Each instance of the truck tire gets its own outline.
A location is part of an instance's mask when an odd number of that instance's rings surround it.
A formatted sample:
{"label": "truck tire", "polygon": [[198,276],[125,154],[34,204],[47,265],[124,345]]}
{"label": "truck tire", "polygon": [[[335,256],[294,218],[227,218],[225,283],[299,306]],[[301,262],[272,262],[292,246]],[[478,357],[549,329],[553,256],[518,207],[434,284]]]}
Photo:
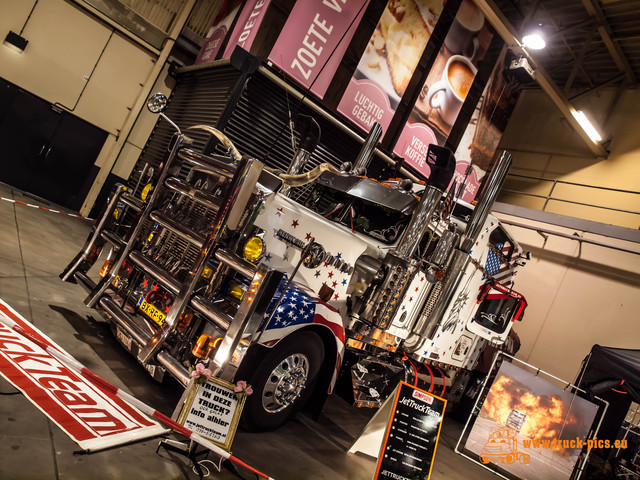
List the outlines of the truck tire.
{"label": "truck tire", "polygon": [[272,430],[279,427],[304,405],[311,394],[319,373],[324,356],[323,342],[319,336],[312,332],[302,332],[294,334],[278,343],[263,359],[258,360],[255,370],[248,382],[252,386],[253,394],[247,397],[242,416],[242,425],[250,431]]}

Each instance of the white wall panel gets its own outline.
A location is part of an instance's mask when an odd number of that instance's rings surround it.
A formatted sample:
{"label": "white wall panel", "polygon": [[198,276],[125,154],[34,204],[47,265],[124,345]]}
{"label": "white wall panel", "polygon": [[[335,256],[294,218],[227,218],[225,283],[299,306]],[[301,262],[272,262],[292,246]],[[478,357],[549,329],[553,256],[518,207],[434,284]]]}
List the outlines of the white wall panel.
{"label": "white wall panel", "polygon": [[154,65],[154,57],[131,42],[120,34],[115,32],[101,57],[77,107],[76,113],[83,118],[91,118],[95,124],[111,133],[117,134],[129,114],[131,108],[140,94],[142,86],[146,81]]}
{"label": "white wall panel", "polygon": [[[549,235],[546,240],[534,230],[508,226],[509,230],[523,247],[532,251],[534,258],[517,274],[515,290],[526,296],[528,306],[523,321],[513,326],[522,342],[519,358],[566,380],[574,380],[582,361],[594,344],[623,348],[640,348],[640,255],[633,254],[589,244],[580,245],[577,241]],[[587,238],[639,251],[638,244],[586,233]],[[500,214],[501,218],[573,235],[571,230]]]}
{"label": "white wall panel", "polygon": [[[9,81],[52,103],[60,103],[72,110],[85,84],[85,77],[89,76],[111,34],[111,30],[87,16],[82,10],[62,0],[40,0],[37,5],[22,34],[29,42],[23,54],[18,54],[0,44],[0,75]],[[19,33],[33,5],[32,1],[16,0],[0,0],[0,31],[3,37],[10,30]]]}

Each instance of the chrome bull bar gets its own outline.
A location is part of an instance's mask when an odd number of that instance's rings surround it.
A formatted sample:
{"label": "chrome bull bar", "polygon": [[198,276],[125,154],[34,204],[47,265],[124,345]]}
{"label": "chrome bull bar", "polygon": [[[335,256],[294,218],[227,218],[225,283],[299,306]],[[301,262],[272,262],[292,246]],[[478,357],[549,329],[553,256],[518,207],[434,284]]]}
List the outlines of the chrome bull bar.
{"label": "chrome bull bar", "polygon": [[[283,274],[263,265],[258,267],[219,246],[225,231],[234,231],[242,223],[245,210],[254,192],[263,164],[255,159],[244,157],[232,162],[199,154],[185,148],[188,138],[181,134],[176,134],[152,193],[144,204],[129,196],[124,198],[124,186],[117,190],[77,260],[65,273],[67,278],[75,279],[90,292],[85,302],[89,306],[99,309],[138,346],[138,360],[143,364],[158,364],[184,384],[190,379],[185,367],[165,349],[166,342],[175,331],[181,317],[189,306],[225,334],[213,360],[218,376],[231,380],[243,358],[247,345],[256,339],[267,309],[275,294]],[[160,330],[148,332],[116,302],[108,290],[118,275],[125,261],[145,273],[175,297]],[[172,275],[166,265],[156,264],[152,255],[147,256],[140,248],[140,239],[146,237],[144,230],[151,223],[159,226],[164,233],[168,232],[196,248],[197,254],[183,281]],[[252,280],[249,290],[243,297],[235,315],[231,316],[205,297],[194,293],[207,262],[213,257],[220,263],[216,277],[234,271]],[[160,208],[160,187],[205,208],[214,214],[213,222],[206,232],[196,232],[178,218],[173,218]],[[96,284],[87,275],[87,269],[79,268],[99,240],[114,245],[116,255],[110,272]],[[204,172],[220,180],[224,184],[223,195],[216,195],[189,183],[190,177],[186,181],[168,175],[176,159],[194,165],[192,172]],[[140,212],[138,221],[124,240],[106,228],[117,205],[123,203]],[[211,285],[220,278],[213,277]]]}

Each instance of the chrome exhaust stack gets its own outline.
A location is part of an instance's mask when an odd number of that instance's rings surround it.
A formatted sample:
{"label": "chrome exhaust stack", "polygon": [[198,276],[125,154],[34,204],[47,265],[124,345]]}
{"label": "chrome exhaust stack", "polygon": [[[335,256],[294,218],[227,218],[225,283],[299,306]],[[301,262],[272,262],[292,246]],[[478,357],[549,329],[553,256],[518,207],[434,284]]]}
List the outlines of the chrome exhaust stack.
{"label": "chrome exhaust stack", "polygon": [[431,169],[428,181],[420,202],[396,249],[398,255],[409,259],[414,256],[421,240],[441,200],[443,195],[455,173],[456,161],[452,152],[447,148],[431,144],[429,148],[426,160]]}
{"label": "chrome exhaust stack", "polygon": [[384,274],[379,283],[371,285],[369,295],[365,294],[368,299],[363,306],[360,315],[374,323],[378,327],[384,329],[388,327],[393,320],[405,291],[412,279],[420,260],[417,254],[420,242],[428,227],[431,219],[438,208],[444,192],[450,183],[454,173],[456,164],[454,155],[449,149],[431,144],[429,148],[426,160],[431,168],[429,179],[421,200],[395,250],[387,253],[383,262],[383,270]]}
{"label": "chrome exhaust stack", "polygon": [[444,313],[453,300],[453,296],[465,275],[465,271],[470,258],[469,253],[477,240],[498,194],[503,185],[512,162],[512,155],[505,150],[494,165],[478,195],[478,200],[467,226],[460,247],[454,251],[448,271],[456,273],[446,278],[436,304],[428,317],[421,317],[423,324],[418,323],[415,329],[416,333],[424,338],[431,338],[436,330]]}
{"label": "chrome exhaust stack", "polygon": [[488,215],[506,179],[507,175],[512,163],[512,157],[509,152],[503,151],[501,155],[494,165],[478,195],[478,200],[467,226],[460,249],[468,253],[477,240],[481,232]]}
{"label": "chrome exhaust stack", "polygon": [[382,128],[379,123],[375,122],[372,126],[370,131],[352,167],[351,172],[356,175],[364,175],[372,159],[377,144],[382,134]]}

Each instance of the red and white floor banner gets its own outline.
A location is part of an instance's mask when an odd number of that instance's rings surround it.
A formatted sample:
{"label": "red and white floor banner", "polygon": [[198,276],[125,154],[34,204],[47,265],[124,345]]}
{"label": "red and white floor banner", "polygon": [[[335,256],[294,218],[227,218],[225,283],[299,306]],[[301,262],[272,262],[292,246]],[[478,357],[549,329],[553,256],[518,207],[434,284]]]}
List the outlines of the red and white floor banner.
{"label": "red and white floor banner", "polygon": [[[56,424],[84,450],[95,451],[167,433],[166,429],[111,392],[90,382],[43,349],[42,343],[70,357],[67,353],[0,299],[0,373]],[[14,330],[13,325],[17,325],[30,335],[41,342],[41,346]]]}
{"label": "red and white floor banner", "polygon": [[0,196],[0,200],[6,201],[11,203],[39,209],[54,213],[60,214],[73,217],[79,218],[90,221],[96,221],[90,218],[58,210],[33,204],[23,202],[13,199]]}

